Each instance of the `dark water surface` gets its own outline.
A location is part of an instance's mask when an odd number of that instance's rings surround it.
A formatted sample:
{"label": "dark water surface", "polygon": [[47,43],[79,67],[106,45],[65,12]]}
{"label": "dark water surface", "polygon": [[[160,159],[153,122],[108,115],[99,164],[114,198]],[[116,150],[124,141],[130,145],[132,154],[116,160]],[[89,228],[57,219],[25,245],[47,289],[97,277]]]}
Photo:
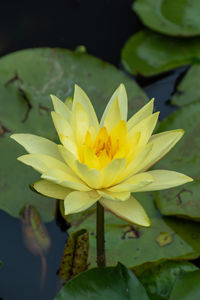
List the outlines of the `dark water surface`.
{"label": "dark water surface", "polygon": [[3,265],[0,271],[0,296],[5,300],[51,300],[57,293],[61,284],[56,273],[58,269],[67,236],[67,234],[61,231],[59,227],[57,226],[55,221],[45,224],[49,233],[51,241],[51,246],[46,257],[47,261],[47,271],[43,289],[40,288],[41,268],[41,261],[39,256],[35,256],[30,253],[24,245],[21,229],[21,221],[15,218],[13,218],[4,212],[0,211],[0,234],[1,240],[0,255]]}
{"label": "dark water surface", "polygon": [[[69,1],[49,2],[44,1],[39,4],[36,2],[27,2],[24,5],[14,2],[11,10],[9,1],[4,3],[0,13],[0,55],[26,48],[46,46],[51,47],[60,47],[73,49],[77,46],[82,44],[86,46],[88,53],[95,55],[107,61],[119,66],[120,51],[124,43],[130,35],[139,30],[142,26],[137,17],[131,10],[132,0],[83,0],[73,0]],[[57,225],[55,221],[46,224],[51,240],[51,247],[47,255],[47,273],[44,288],[40,292],[41,262],[39,256],[33,256],[26,248],[23,242],[21,230],[21,221],[11,217],[4,212],[0,211],[0,259],[3,263],[0,273],[0,296],[5,300],[52,300],[58,291],[59,283],[57,272],[61,258],[66,238],[66,233],[63,233]],[[149,98],[156,97],[155,105],[157,110],[161,110],[161,119],[176,109],[168,103],[175,89],[178,80],[186,68],[180,68],[161,77],[157,77],[148,79],[141,78],[137,78],[138,83],[143,87]]]}

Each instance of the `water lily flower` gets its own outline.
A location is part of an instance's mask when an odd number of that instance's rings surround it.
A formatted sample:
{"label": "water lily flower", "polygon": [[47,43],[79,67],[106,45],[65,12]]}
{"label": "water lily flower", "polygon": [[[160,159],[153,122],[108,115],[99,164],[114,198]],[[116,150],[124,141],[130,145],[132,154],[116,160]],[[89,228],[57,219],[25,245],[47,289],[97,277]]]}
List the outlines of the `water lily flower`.
{"label": "water lily flower", "polygon": [[13,134],[11,137],[23,146],[29,154],[21,156],[18,160],[32,167],[42,174],[41,179],[34,184],[34,189],[44,195],[58,199],[64,199],[65,215],[81,212],[87,209],[98,201],[108,210],[114,214],[130,222],[143,226],[150,226],[150,221],[142,206],[131,193],[166,189],[181,185],[194,179],[183,174],[167,170],[154,170],[148,171],[152,166],[171,150],[174,145],[178,142],[184,133],[182,129],[174,130],[152,135],[158,119],[159,113],[153,113],[153,99],[142,108],[127,121],[128,102],[125,88],[122,83],[112,96],[106,107],[100,122],[88,97],[80,87],[76,85],[73,100],[64,103],[55,96],[51,96],[54,108],[52,115],[53,122],[57,131],[61,144],[59,145],[45,138],[30,134]]}

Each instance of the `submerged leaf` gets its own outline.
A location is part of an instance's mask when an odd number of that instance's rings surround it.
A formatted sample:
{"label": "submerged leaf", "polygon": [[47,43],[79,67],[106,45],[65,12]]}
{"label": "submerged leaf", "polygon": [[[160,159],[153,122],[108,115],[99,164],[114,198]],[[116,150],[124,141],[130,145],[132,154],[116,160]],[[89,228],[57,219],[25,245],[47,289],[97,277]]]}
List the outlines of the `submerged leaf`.
{"label": "submerged leaf", "polygon": [[25,205],[25,206],[22,211],[21,215],[22,225],[22,230],[24,242],[29,251],[34,255],[36,255],[40,256],[41,260],[41,288],[43,285],[45,280],[47,268],[46,258],[45,256],[50,247],[51,243],[51,241],[47,230],[45,226],[41,220],[40,216],[36,209],[33,206],[29,205]]}
{"label": "submerged leaf", "polygon": [[51,241],[47,230],[45,226],[42,222],[40,218],[40,216],[36,209],[32,206],[30,205],[26,205],[23,210],[22,213],[22,229],[24,240],[26,246],[32,254],[37,255],[45,255],[49,249],[51,244]]}
{"label": "submerged leaf", "polygon": [[68,236],[63,255],[58,272],[58,276],[62,279],[67,281],[76,275],[86,270],[87,268],[87,264],[89,245],[89,236],[87,231],[83,229],[72,233]]}
{"label": "submerged leaf", "polygon": [[69,236],[67,239],[64,250],[61,262],[60,263],[60,267],[58,271],[58,277],[64,280],[69,280],[67,279],[71,278],[71,272],[72,268],[74,251],[75,245],[75,241],[72,236],[73,235],[69,235]]}
{"label": "submerged leaf", "polygon": [[84,230],[81,234],[76,234],[76,244],[74,254],[72,270],[72,276],[74,276],[86,270],[88,265],[87,265],[89,246],[89,236],[88,231]]}

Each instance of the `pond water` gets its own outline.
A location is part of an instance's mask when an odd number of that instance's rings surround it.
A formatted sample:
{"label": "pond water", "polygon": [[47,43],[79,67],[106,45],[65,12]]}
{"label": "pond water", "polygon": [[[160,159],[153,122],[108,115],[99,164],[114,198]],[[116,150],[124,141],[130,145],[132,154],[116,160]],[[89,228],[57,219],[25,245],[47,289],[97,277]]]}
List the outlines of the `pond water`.
{"label": "pond water", "polygon": [[[17,50],[29,47],[40,46],[53,46],[71,48],[71,49],[80,44],[86,45],[88,52],[119,66],[120,51],[124,43],[128,37],[142,27],[138,19],[131,10],[132,1],[105,1],[84,1],[84,5],[79,0],[73,1],[66,1],[66,4],[60,4],[55,7],[43,4],[38,11],[36,11],[37,5],[32,12],[26,7],[17,7],[19,14],[11,17],[9,14],[8,8],[5,3],[5,15],[0,21],[0,32],[3,32],[0,42],[2,55]],[[47,271],[44,285],[42,289],[40,287],[41,265],[40,257],[32,255],[25,246],[23,241],[21,227],[21,221],[12,217],[0,210],[0,236],[1,240],[0,255],[3,265],[0,271],[0,297],[5,300],[11,300],[15,299],[26,300],[51,300],[57,293],[60,287],[60,282],[56,273],[58,269],[67,235],[57,226],[56,221],[51,222],[46,225],[51,241],[51,246],[46,257],[47,263]],[[161,77],[156,77],[149,79],[137,78],[138,82],[150,98],[154,97],[159,100],[155,102],[156,109],[161,111],[161,119],[177,108],[168,103],[175,90],[177,82],[187,68],[180,68],[175,71],[168,73]],[[54,14],[56,14],[57,18],[54,25]],[[78,20],[75,25],[74,26],[73,20]],[[94,22],[95,26],[90,25]]]}

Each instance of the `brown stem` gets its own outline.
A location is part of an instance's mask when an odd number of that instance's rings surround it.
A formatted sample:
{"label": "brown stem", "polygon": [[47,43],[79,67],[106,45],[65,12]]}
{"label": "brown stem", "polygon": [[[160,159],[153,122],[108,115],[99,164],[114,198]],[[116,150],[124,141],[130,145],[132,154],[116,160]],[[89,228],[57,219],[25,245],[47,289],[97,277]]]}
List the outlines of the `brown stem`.
{"label": "brown stem", "polygon": [[96,221],[96,233],[97,257],[97,263],[98,267],[104,267],[106,264],[105,252],[105,248],[104,229],[104,207],[98,202],[97,202]]}

